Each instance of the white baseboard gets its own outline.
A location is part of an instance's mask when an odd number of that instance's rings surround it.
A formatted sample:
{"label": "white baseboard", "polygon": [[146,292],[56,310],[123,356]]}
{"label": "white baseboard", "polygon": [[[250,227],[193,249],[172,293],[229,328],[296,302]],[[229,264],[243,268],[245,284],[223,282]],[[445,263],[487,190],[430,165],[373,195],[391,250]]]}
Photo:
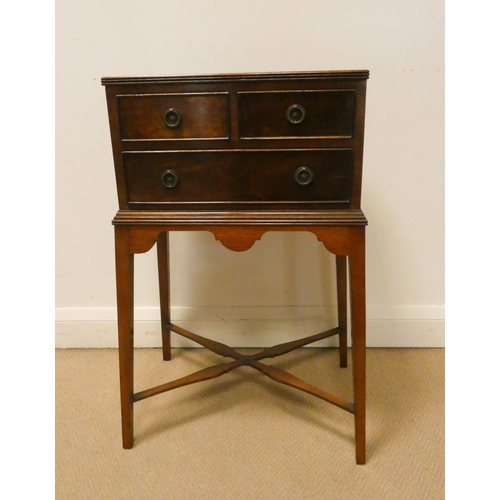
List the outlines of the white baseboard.
{"label": "white baseboard", "polygon": [[[337,325],[335,311],[331,308],[319,306],[284,307],[172,307],[172,321],[184,328],[235,347],[266,347],[323,331]],[[382,308],[368,308],[367,321],[367,346],[372,347],[445,347],[444,308],[440,306],[405,306],[390,309]],[[56,310],[56,348],[117,348],[116,308],[64,308]],[[160,325],[158,308],[136,307],[135,312],[135,347],[161,347]],[[197,347],[199,345],[172,333],[172,347]],[[338,346],[337,338],[333,337],[313,345],[317,346]]]}

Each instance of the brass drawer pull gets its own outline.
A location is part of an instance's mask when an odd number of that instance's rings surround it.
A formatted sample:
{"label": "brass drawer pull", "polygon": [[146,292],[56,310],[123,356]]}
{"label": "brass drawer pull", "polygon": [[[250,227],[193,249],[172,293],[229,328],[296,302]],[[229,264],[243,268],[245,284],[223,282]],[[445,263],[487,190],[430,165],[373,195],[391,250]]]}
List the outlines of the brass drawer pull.
{"label": "brass drawer pull", "polygon": [[306,115],[306,111],[302,106],[297,104],[293,104],[287,109],[286,113],[286,117],[289,122],[294,125],[301,124],[304,120]]}
{"label": "brass drawer pull", "polygon": [[164,171],[161,177],[162,182],[165,187],[171,189],[175,187],[178,183],[179,179],[178,174],[173,170],[167,170],[165,171]]}
{"label": "brass drawer pull", "polygon": [[298,168],[295,172],[294,176],[295,180],[298,184],[302,186],[306,186],[310,184],[312,182],[314,175],[313,171],[307,167],[303,166]]}
{"label": "brass drawer pull", "polygon": [[164,117],[165,124],[170,128],[173,129],[177,128],[180,125],[181,121],[181,115],[179,111],[175,108],[170,108],[165,112]]}

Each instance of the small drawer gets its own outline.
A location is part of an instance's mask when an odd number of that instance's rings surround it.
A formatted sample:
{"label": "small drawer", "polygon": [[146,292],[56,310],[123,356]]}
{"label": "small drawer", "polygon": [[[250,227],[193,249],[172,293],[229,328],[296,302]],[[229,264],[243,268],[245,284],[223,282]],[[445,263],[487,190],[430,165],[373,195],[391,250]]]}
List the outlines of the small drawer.
{"label": "small drawer", "polygon": [[151,152],[123,152],[123,158],[129,204],[153,209],[166,208],[170,205],[201,203],[287,203],[322,202],[349,203],[353,166],[353,151],[349,149],[317,149],[313,150],[235,150]]}
{"label": "small drawer", "polygon": [[302,138],[351,138],[354,133],[355,92],[351,90],[321,90],[309,91],[239,92],[240,130],[240,138],[245,139],[273,139],[297,137]]}
{"label": "small drawer", "polygon": [[191,94],[160,94],[118,95],[118,110],[121,136],[123,140],[190,139],[227,139],[229,135],[229,100],[228,93],[195,93]]}

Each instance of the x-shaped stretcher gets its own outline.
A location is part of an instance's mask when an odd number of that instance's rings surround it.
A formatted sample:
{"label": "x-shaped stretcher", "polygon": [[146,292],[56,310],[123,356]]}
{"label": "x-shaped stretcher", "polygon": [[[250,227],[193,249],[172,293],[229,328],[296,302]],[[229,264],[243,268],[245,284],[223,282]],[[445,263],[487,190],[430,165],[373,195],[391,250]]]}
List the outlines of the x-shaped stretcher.
{"label": "x-shaped stretcher", "polygon": [[260,360],[280,356],[317,341],[342,333],[344,330],[340,328],[335,328],[301,339],[276,345],[265,349],[252,355],[245,355],[222,343],[205,338],[173,324],[169,324],[165,326],[172,331],[201,345],[211,351],[224,357],[231,357],[234,361],[208,367],[189,375],[175,380],[134,394],[132,401],[136,402],[177,388],[216,378],[241,366],[250,366],[277,382],[293,387],[324,400],[349,412],[354,414],[354,404],[318,388],[283,370],[261,363]]}

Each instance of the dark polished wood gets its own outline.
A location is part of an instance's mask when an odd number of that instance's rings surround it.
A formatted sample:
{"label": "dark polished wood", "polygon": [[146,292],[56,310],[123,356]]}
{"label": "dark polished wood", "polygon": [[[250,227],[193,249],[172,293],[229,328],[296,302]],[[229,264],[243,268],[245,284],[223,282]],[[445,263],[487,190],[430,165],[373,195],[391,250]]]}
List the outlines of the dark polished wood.
{"label": "dark polished wood", "polygon": [[[124,170],[127,181],[129,204],[134,209],[147,210],[154,209],[167,210],[173,205],[196,209],[200,205],[217,203],[236,206],[238,201],[247,206],[277,203],[293,206],[299,204],[305,208],[313,209],[319,206],[348,206],[353,166],[353,151],[349,149],[316,149],[303,151],[277,150],[202,151],[130,152],[123,153]],[[302,185],[295,179],[296,171],[305,165],[312,173],[310,184]],[[160,181],[164,171],[174,171],[178,177],[178,184],[169,189]]]}
{"label": "dark polished wood", "polygon": [[343,255],[336,255],[337,289],[337,300],[338,324],[342,331],[339,335],[340,366],[343,368],[347,367],[347,288],[347,257]]}
{"label": "dark polished wood", "polygon": [[[306,91],[242,92],[238,94],[240,102],[240,134],[243,139],[272,138],[349,138],[353,136],[354,118],[354,106],[355,92],[351,90],[339,90],[333,91],[320,90],[316,91]],[[297,118],[304,120],[299,123],[283,119],[287,109],[295,105],[300,106],[305,116]]]}
{"label": "dark polished wood", "polygon": [[354,406],[356,450],[356,459],[358,464],[365,464],[365,440],[366,418],[366,321],[365,286],[365,231],[359,229],[351,231],[351,251],[349,255],[349,265],[351,300],[352,356],[353,362]]}
{"label": "dark polished wood", "polygon": [[[329,72],[102,78],[106,91],[119,205],[119,209],[113,221],[115,232],[119,351],[123,447],[133,446],[133,403],[178,388],[219,377],[241,366],[252,367],[275,381],[308,393],[354,414],[356,463],[365,463],[366,388],[365,383],[366,344],[365,317],[365,217],[360,207],[367,70]],[[234,251],[247,251],[268,231],[311,231],[328,251],[336,255],[337,274],[338,326],[317,334],[264,349],[252,355],[243,355],[233,348],[184,329],[172,323],[170,311],[169,234],[173,231],[208,231],[227,248]],[[233,361],[203,369],[186,377],[135,393],[133,386],[133,263],[135,254],[149,251],[156,244],[157,248],[163,353],[163,360],[171,359],[171,331]],[[261,362],[334,335],[339,335],[339,364],[347,367],[347,323],[348,287],[350,299],[354,401],[350,402],[314,386],[282,370]]]}
{"label": "dark polished wood", "polygon": [[[229,132],[228,118],[229,114],[229,97],[227,92],[218,94],[190,93],[175,94],[169,93],[122,95],[117,97],[122,138],[126,140],[185,139],[227,139]],[[165,124],[165,114],[172,109],[179,110],[180,116],[180,121],[178,125],[172,128]]]}
{"label": "dark polished wood", "polygon": [[121,226],[116,226],[115,231],[116,277],[118,321],[118,332],[119,354],[121,401],[123,448],[130,449],[133,445],[133,391],[134,343],[133,338],[134,310],[133,306],[134,302],[134,254],[129,251],[129,242],[130,228]]}
{"label": "dark polished wood", "polygon": [[[157,202],[162,202],[161,210],[251,210],[256,208],[274,208],[307,210],[345,208],[360,208],[367,71],[279,74],[215,75],[184,77],[102,78],[106,92],[120,208],[124,210],[158,210]],[[164,153],[155,159],[171,169],[208,171],[211,150],[231,150],[225,161],[220,154],[213,157],[225,175],[230,175],[235,184],[246,182],[250,176],[248,162],[252,161],[258,183],[251,179],[252,195],[226,188],[226,193],[217,193],[224,185],[223,179],[202,184],[199,179],[185,178],[173,189],[164,188],[153,164],[145,167],[154,170],[144,176],[154,175],[157,189],[164,189],[159,199],[156,191],[150,205],[143,203],[139,208],[133,204],[145,200],[137,199],[137,177],[130,178],[140,166],[131,159],[143,151],[142,164],[154,153]],[[320,169],[313,184],[309,185],[312,196],[307,201],[307,190],[297,191],[290,188],[268,200],[270,185],[276,182],[276,169],[286,171],[294,166],[300,155],[304,155],[304,166]],[[291,124],[287,118],[287,110],[294,103],[305,109],[305,118],[301,123]],[[164,113],[172,108],[177,109],[182,118],[178,126],[172,129],[165,124]],[[184,200],[176,193],[182,189],[195,189],[199,200]],[[320,182],[328,182],[334,194],[315,190]],[[257,155],[253,160],[245,160],[238,150],[249,152],[255,148]],[[284,150],[291,163],[283,164],[278,153]],[[350,159],[345,158],[346,153],[338,150],[350,150]],[[280,194],[285,194],[285,200],[277,200]],[[197,201],[196,206],[182,206]],[[260,202],[249,207],[246,202]],[[345,206],[337,206],[338,201],[343,201]],[[288,180],[291,176],[285,175],[282,180]],[[245,162],[241,169],[236,166]]]}
{"label": "dark polished wood", "polygon": [[171,322],[170,311],[170,279],[169,256],[169,234],[167,231],[160,234],[157,240],[157,251],[158,269],[159,285],[160,307],[161,319],[162,339],[163,359],[166,361],[171,359],[171,332],[169,326]]}

